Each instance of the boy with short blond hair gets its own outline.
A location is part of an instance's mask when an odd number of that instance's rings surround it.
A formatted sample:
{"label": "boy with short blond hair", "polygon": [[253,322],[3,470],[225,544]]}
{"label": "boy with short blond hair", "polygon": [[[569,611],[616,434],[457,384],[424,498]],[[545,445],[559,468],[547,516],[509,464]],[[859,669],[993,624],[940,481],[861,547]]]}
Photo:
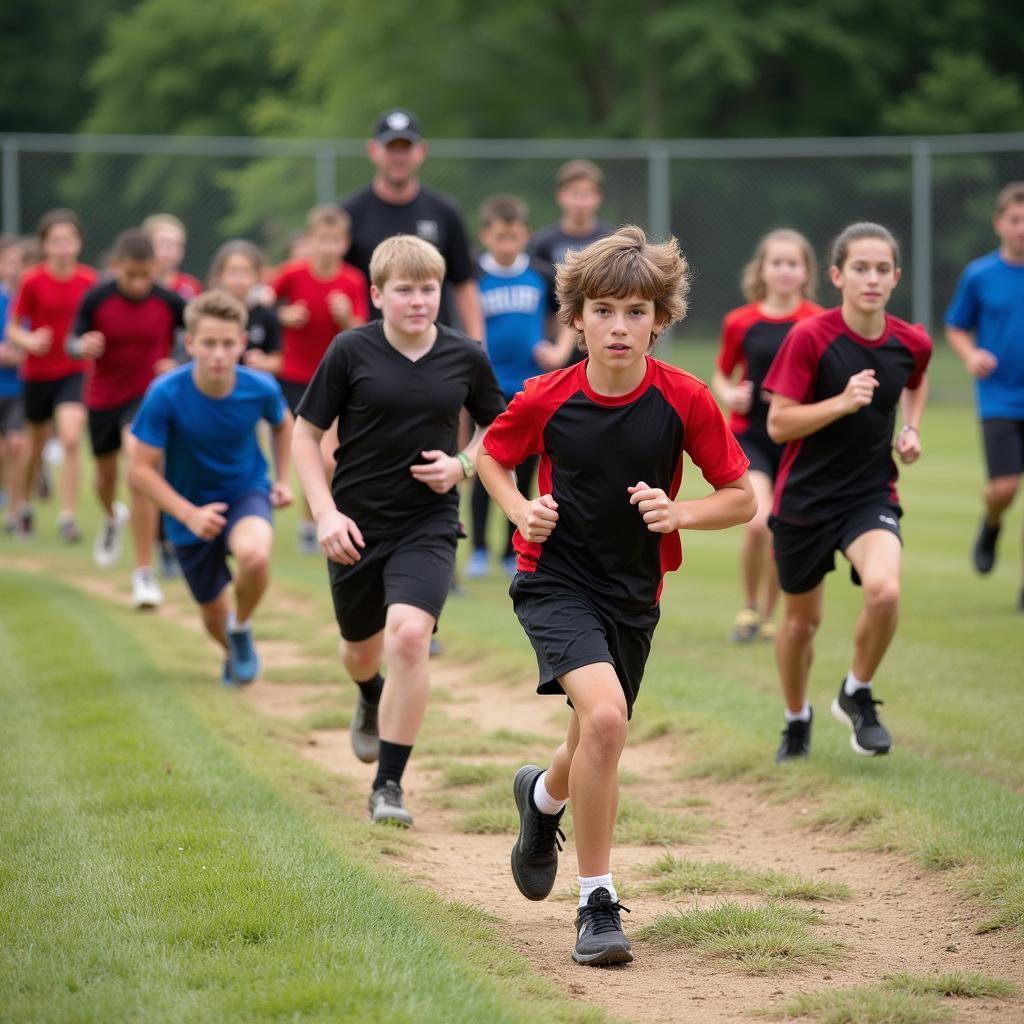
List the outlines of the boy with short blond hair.
{"label": "boy with short blond hair", "polygon": [[[131,455],[130,482],[165,512],[167,532],[208,633],[226,651],[222,680],[227,686],[252,683],[261,669],[249,622],[268,585],[272,535],[272,507],[284,507],[293,501],[288,479],[292,421],[278,383],[268,373],[237,365],[245,349],[248,309],[226,292],[215,290],[201,294],[185,308],[186,349],[192,361],[159,379],[150,387],[131,427],[136,442]],[[276,480],[271,485],[256,432],[260,419],[269,422]],[[226,563],[229,555],[235,559],[234,610],[228,592],[233,576]]]}
{"label": "boy with short blond hair", "polygon": [[[529,900],[545,899],[556,878],[559,824],[567,800],[572,799],[580,888],[573,959],[589,965],[628,962],[634,957],[621,925],[620,906],[609,867],[618,796],[617,768],[657,622],[664,574],[682,563],[679,529],[724,529],[750,520],[756,504],[746,472],[747,462],[708,389],[702,381],[648,355],[662,332],[686,313],[687,266],[674,240],[654,245],[638,227],[628,227],[566,258],[556,277],[560,318],[587,356],[584,362],[531,380],[487,432],[477,461],[482,481],[517,529],[518,570],[510,589],[515,611],[535,650],[539,668],[538,692],[566,695],[572,709],[566,738],[546,770],[529,764],[517,771],[512,788],[520,816],[520,834],[511,854],[515,884]],[[676,501],[686,452],[715,491],[697,500]],[[531,501],[516,488],[512,469],[531,455],[540,455],[539,497]]]}
{"label": "boy with short blond hair", "polygon": [[153,244],[157,270],[157,283],[180,296],[186,303],[203,291],[202,281],[180,269],[184,259],[187,240],[187,230],[182,220],[171,213],[158,213],[146,217],[140,228]]}
{"label": "boy with short blond hair", "polygon": [[[372,300],[383,317],[335,337],[299,405],[293,448],[295,466],[317,525],[317,537],[328,562],[331,591],[342,640],[341,661],[361,692],[351,731],[354,753],[366,763],[380,760],[368,803],[372,821],[409,826],[413,819],[403,801],[401,782],[425,709],[429,689],[428,648],[451,584],[459,524],[457,483],[471,474],[472,459],[484,431],[480,425],[464,451],[457,449],[459,415],[464,406],[479,425],[490,424],[504,407],[494,374],[479,343],[436,321],[445,269],[443,257],[432,245],[414,236],[397,235],[379,244],[371,260]],[[331,487],[325,479],[320,445],[325,431],[336,421],[338,446]],[[386,686],[379,672],[383,659],[389,666]]]}

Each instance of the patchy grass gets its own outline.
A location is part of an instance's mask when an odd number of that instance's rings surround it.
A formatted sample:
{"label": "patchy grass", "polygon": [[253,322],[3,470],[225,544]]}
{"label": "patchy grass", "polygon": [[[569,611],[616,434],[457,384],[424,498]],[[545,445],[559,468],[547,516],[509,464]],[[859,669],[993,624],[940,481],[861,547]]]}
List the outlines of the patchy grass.
{"label": "patchy grass", "polygon": [[554,743],[551,739],[532,733],[501,729],[482,734],[474,731],[470,723],[446,720],[442,723],[432,722],[430,729],[425,729],[417,743],[417,754],[423,756],[464,757],[484,756],[498,754],[522,754],[524,750],[530,754],[549,753]]}
{"label": "patchy grass", "polygon": [[952,1019],[952,1010],[934,997],[884,988],[858,987],[801,994],[780,1007],[762,1013],[766,1018],[779,1020],[808,1019],[818,1024],[938,1024]]}
{"label": "patchy grass", "polygon": [[1006,998],[1015,994],[1018,988],[1012,983],[975,972],[963,971],[957,971],[933,976],[919,976],[902,973],[886,978],[886,985],[897,990],[919,994],[931,994],[944,997],[969,998]]}
{"label": "patchy grass", "polygon": [[822,920],[819,913],[779,903],[758,907],[745,907],[733,902],[724,902],[712,908],[665,914],[637,932],[637,938],[663,945],[692,947],[710,957],[722,960],[750,974],[764,975],[799,969],[810,965],[827,966],[836,962],[844,947],[839,943],[813,935],[809,928]]}
{"label": "patchy grass", "polygon": [[479,785],[491,785],[505,782],[507,790],[511,793],[511,784],[516,768],[501,764],[452,762],[444,767],[438,785],[445,788],[455,788]]}
{"label": "patchy grass", "polygon": [[350,727],[352,719],[351,711],[339,708],[322,708],[311,713],[303,719],[303,725],[310,730],[342,730]]}
{"label": "patchy grass", "polygon": [[1003,928],[1015,928],[1024,932],[1024,860],[1018,859],[986,866],[967,882],[965,887],[970,894],[979,898],[987,905],[996,909],[996,913],[978,927],[978,931],[991,931]]}
{"label": "patchy grass", "polygon": [[684,817],[656,810],[629,795],[621,795],[613,842],[620,845],[636,845],[640,846],[689,844],[698,841],[701,835],[714,825],[705,818]]}
{"label": "patchy grass", "polygon": [[817,901],[834,901],[851,899],[853,894],[846,884],[822,881],[779,873],[771,870],[756,871],[721,862],[707,862],[678,858],[671,854],[666,854],[657,860],[649,870],[658,878],[644,887],[646,891],[655,892],[671,898],[692,894],[748,893],[774,899]]}

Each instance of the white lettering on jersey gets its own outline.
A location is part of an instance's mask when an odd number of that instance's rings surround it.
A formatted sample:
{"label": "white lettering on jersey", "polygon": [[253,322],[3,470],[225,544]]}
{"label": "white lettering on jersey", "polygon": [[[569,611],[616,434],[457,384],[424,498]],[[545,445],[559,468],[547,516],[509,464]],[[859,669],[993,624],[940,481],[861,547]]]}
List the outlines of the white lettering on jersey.
{"label": "white lettering on jersey", "polygon": [[416,224],[416,232],[417,236],[436,245],[439,241],[439,226],[437,222],[433,220],[418,220]]}
{"label": "white lettering on jersey", "polygon": [[535,314],[541,300],[541,291],[532,285],[512,285],[485,289],[480,292],[485,318],[507,313]]}

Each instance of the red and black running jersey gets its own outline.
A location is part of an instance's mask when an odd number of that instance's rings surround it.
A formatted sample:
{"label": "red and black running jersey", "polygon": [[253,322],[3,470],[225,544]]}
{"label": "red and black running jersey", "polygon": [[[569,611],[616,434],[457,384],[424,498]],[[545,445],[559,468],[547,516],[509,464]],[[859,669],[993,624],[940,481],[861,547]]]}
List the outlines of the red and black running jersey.
{"label": "red and black running jersey", "polygon": [[636,506],[630,504],[627,488],[643,481],[675,498],[681,481],[685,451],[712,486],[719,487],[737,480],[749,465],[706,385],[691,374],[649,357],[643,383],[626,395],[611,397],[596,393],[588,382],[585,362],[529,380],[488,430],[483,442],[486,452],[508,469],[539,453],[539,492],[551,493],[558,505],[558,523],[544,544],[528,543],[517,530],[513,539],[520,571],[550,574],[607,605],[618,619],[647,618],[659,600],[664,574],[678,568],[683,558],[679,533],[657,534],[648,530]]}
{"label": "red and black running jersey", "polygon": [[737,436],[752,433],[767,438],[767,418],[768,400],[762,392],[765,377],[789,330],[796,323],[822,313],[823,308],[805,298],[795,310],[784,317],[774,318],[761,312],[757,302],[747,304],[731,311],[724,318],[717,367],[727,377],[731,377],[737,365],[741,368],[741,379],[753,383],[753,394],[750,410],[746,413],[732,411],[729,426]]}
{"label": "red and black running jersey", "polygon": [[122,294],[112,279],[99,285],[84,295],[71,334],[78,337],[92,330],[104,334],[105,343],[102,355],[88,364],[84,395],[85,405],[91,409],[100,410],[116,408],[144,394],[154,375],[154,364],[171,355],[176,335],[183,327],[184,300],[176,293],[155,284],[147,297],[136,300]]}
{"label": "red and black running jersey", "polygon": [[792,327],[764,382],[764,389],[810,405],[842,393],[850,377],[864,369],[874,369],[879,385],[870,404],[808,436],[786,444],[775,488],[774,515],[781,521],[799,525],[813,525],[875,500],[899,504],[895,486],[898,474],[890,452],[897,408],[903,388],[915,389],[920,386],[934,346],[924,329],[887,314],[884,333],[875,341],[858,336],[846,324],[838,307]]}

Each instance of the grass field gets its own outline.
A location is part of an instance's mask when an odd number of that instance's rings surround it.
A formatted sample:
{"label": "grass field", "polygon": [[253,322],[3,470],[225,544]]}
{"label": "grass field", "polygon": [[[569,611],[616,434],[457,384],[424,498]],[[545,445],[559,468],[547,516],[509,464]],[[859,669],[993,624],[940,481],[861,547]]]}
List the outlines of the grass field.
{"label": "grass field", "polygon": [[[87,549],[62,549],[42,514],[39,540],[30,547],[0,539],[0,745],[5,778],[0,801],[0,1021],[472,1021],[599,1020],[603,1016],[538,978],[527,962],[502,944],[487,916],[409,883],[389,865],[385,838],[361,821],[360,794],[341,788],[325,802],[321,777],[280,743],[274,727],[236,705],[217,685],[214,650],[166,618],[138,616],[81,591],[74,578],[91,572]],[[1014,609],[1020,580],[1020,508],[1014,509],[993,577],[979,580],[969,568],[968,551],[979,512],[982,466],[971,401],[956,364],[940,351],[934,370],[934,398],[922,428],[925,457],[903,475],[905,558],[903,614],[899,634],[876,682],[896,749],[885,759],[858,759],[824,712],[847,666],[859,595],[841,569],[831,576],[812,680],[812,701],[820,708],[812,761],[782,773],[771,764],[782,712],[770,647],[734,648],[723,642],[738,604],[737,532],[686,537],[684,568],[670,580],[633,732],[667,736],[691,754],[687,775],[761,785],[786,815],[786,799],[800,791],[818,797],[817,827],[849,834],[850,843],[911,858],[927,871],[946,872],[985,912],[984,926],[1024,935],[1024,620]],[[449,659],[498,678],[529,680],[534,661],[497,574],[450,601],[440,629]],[[294,554],[294,511],[282,515],[274,570],[278,586],[311,605],[310,638],[283,635],[317,659],[315,669],[287,667],[281,677],[335,679],[323,565]],[[746,906],[652,927],[652,949],[683,942],[721,954],[734,927],[776,927],[798,931],[813,961],[832,963],[836,951],[807,928],[815,914],[783,903],[763,920]],[[668,859],[650,882],[651,889],[786,895],[788,882],[734,864],[694,870],[685,861]],[[792,1004],[790,1015],[815,1018],[880,999],[848,991]],[[665,355],[706,377],[713,354],[710,346],[677,344]],[[884,998],[931,1006],[942,988],[905,980]],[[500,774],[484,766],[474,774],[449,768],[450,788],[499,785]],[[509,705],[504,765],[517,741],[515,701],[537,700],[526,683]],[[480,737],[424,736],[423,753],[437,756]],[[345,707],[309,708],[321,728],[345,725]],[[799,899],[843,901],[842,885]],[[700,476],[688,467],[684,493],[700,492]],[[687,776],[664,780],[686,797]],[[91,495],[84,496],[85,523],[95,524]],[[771,957],[754,943],[750,957]]]}

